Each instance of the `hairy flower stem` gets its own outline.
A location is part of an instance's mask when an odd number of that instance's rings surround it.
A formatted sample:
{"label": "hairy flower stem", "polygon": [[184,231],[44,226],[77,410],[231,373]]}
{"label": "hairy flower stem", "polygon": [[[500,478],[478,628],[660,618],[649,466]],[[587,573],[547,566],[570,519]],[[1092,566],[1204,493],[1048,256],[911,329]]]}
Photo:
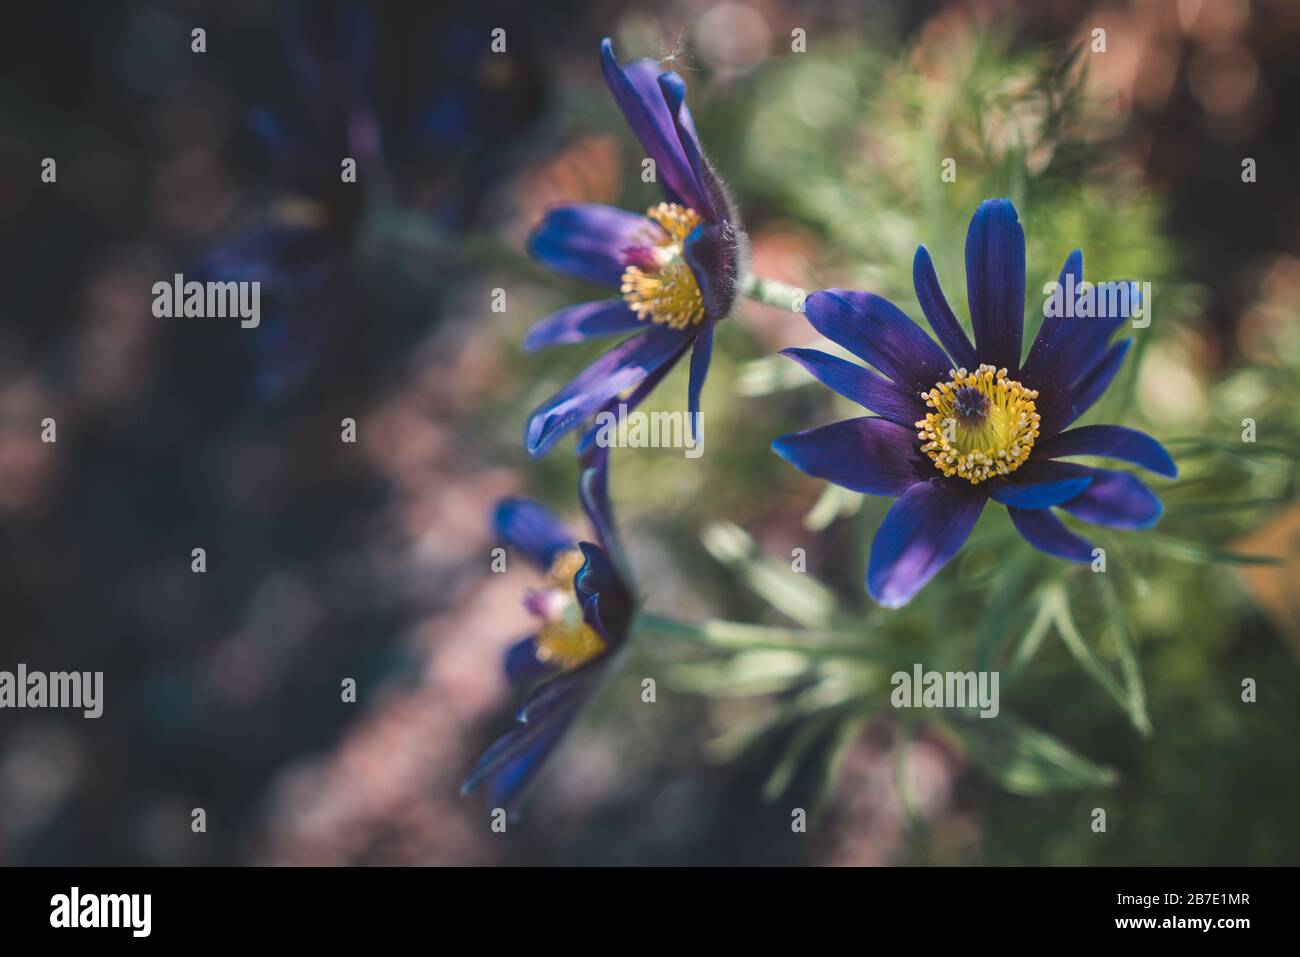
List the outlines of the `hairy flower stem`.
{"label": "hairy flower stem", "polygon": [[750,274],[742,283],[741,294],[745,297],[778,308],[802,313],[806,293],[803,289],[775,280],[767,279]]}

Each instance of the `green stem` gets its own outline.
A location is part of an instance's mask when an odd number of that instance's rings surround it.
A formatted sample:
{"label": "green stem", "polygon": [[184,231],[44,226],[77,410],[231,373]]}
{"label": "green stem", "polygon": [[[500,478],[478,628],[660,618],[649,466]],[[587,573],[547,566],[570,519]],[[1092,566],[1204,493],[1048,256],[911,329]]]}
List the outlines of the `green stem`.
{"label": "green stem", "polygon": [[806,293],[800,288],[775,280],[767,279],[752,274],[742,283],[741,294],[745,297],[774,307],[802,313]]}

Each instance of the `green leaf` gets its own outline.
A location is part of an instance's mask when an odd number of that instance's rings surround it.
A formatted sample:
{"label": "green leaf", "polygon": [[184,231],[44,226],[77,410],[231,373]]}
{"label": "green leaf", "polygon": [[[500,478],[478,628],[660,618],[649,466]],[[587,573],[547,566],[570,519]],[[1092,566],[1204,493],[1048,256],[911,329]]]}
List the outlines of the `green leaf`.
{"label": "green leaf", "polygon": [[753,541],[743,529],[731,522],[716,522],[705,528],[702,538],[705,547],[720,562],[732,570],[760,597],[791,619],[806,627],[818,627],[827,623],[835,612],[836,601],[832,592],[807,573],[794,571],[789,563],[779,562],[758,554]]}
{"label": "green leaf", "polygon": [[1232,552],[1217,546],[1198,543],[1150,532],[1144,532],[1134,539],[1135,544],[1143,545],[1158,553],[1197,563],[1249,565],[1275,565],[1283,563],[1283,559],[1277,556],[1244,554]]}
{"label": "green leaf", "polygon": [[1083,638],[1072,615],[1067,594],[1063,586],[1055,586],[1046,600],[1052,605],[1057,631],[1066,647],[1092,679],[1116,701],[1129,717],[1132,724],[1144,736],[1149,735],[1152,729],[1145,708],[1145,701],[1138,682],[1138,692],[1123,686],[1111,673],[1094,650]]}
{"label": "green leaf", "polygon": [[863,495],[833,484],[828,483],[816,502],[804,519],[804,527],[812,531],[822,531],[838,518],[855,514],[861,507]]}
{"label": "green leaf", "polygon": [[1115,771],[1078,754],[1052,735],[1035,728],[1004,711],[997,718],[983,719],[976,717],[944,717],[939,720],[962,744],[971,762],[1006,790],[1025,796],[1038,796],[1064,791],[1096,789],[1113,785],[1119,777]]}

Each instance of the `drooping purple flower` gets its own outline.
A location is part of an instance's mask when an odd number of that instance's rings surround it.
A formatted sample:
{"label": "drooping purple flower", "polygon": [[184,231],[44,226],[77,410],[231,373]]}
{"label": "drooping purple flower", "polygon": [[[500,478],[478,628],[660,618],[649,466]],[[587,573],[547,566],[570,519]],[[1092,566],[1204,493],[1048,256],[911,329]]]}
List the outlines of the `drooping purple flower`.
{"label": "drooping purple flower", "polygon": [[[700,395],[709,365],[715,324],[729,313],[737,293],[742,239],[730,201],[704,155],[685,99],[686,85],[675,72],[661,72],[652,60],[639,60],[622,68],[615,58],[608,38],[601,45],[603,75],[614,97],[653,164],[665,199],[642,215],[599,204],[569,205],[551,210],[529,239],[529,253],[552,270],[610,288],[620,297],[568,307],[542,319],[528,332],[524,345],[529,351],[606,336],[634,333],[591,364],[532,413],[525,429],[524,446],[534,456],[543,455],[568,432],[617,404],[622,393],[635,389],[625,400],[630,409],[640,402],[692,347],[687,415],[697,432]],[[595,432],[589,432],[580,445],[589,446]]]}
{"label": "drooping purple flower", "polygon": [[594,530],[597,543],[581,542],[537,501],[509,498],[498,505],[495,517],[497,536],[546,573],[546,587],[528,592],[523,604],[538,620],[537,631],[510,646],[503,662],[510,684],[528,691],[516,715],[520,724],[493,743],[474,766],[462,787],[462,795],[486,785],[488,805],[504,808],[513,819],[536,776],[590,698],[607,664],[626,641],[635,604],[631,589],[611,556],[613,528],[607,491],[607,449],[592,448],[581,482],[581,501]]}
{"label": "drooping purple flower", "polygon": [[[880,374],[813,349],[783,350],[824,384],[876,414],[780,437],[773,450],[804,471],[860,493],[897,497],[873,540],[865,584],[872,597],[889,608],[904,605],[961,549],[989,497],[1005,506],[1019,534],[1041,551],[1071,561],[1090,562],[1094,545],[1065,526],[1052,510],[1055,506],[1085,522],[1119,528],[1146,528],[1162,515],[1161,500],[1133,475],[1059,461],[1074,456],[1112,457],[1172,478],[1178,470],[1165,448],[1144,433],[1113,425],[1069,426],[1098,401],[1116,375],[1132,340],[1109,342],[1131,311],[1132,297],[1118,297],[1107,315],[1083,315],[1090,310],[1071,308],[1045,319],[1022,364],[1025,264],[1025,235],[1010,200],[985,200],[972,219],[966,241],[967,287],[974,345],[956,319],[941,290],[928,252],[920,246],[913,262],[917,298],[938,343],[890,302],[869,293],[826,289],[807,298],[806,317],[819,332],[874,367]],[[1082,254],[1077,250],[1069,255],[1059,276],[1062,289],[1082,289]]]}

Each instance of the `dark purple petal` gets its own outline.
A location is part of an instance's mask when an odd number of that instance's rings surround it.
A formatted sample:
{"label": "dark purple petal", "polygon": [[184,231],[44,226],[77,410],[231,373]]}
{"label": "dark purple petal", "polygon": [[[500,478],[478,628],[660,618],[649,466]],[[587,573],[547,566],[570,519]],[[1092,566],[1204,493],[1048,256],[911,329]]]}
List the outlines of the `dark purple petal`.
{"label": "dark purple petal", "polygon": [[555,673],[557,668],[553,665],[542,661],[537,657],[536,635],[533,635],[516,642],[507,650],[504,660],[504,668],[508,679],[512,685],[519,686],[529,685]]}
{"label": "dark purple petal", "polygon": [[528,693],[516,713],[516,719],[522,723],[537,723],[545,720],[552,711],[570,706],[578,699],[585,698],[590,689],[597,670],[605,664],[605,656],[601,655],[575,668],[561,673],[536,687]]}
{"label": "dark purple petal", "polygon": [[1130,314],[1124,307],[1106,315],[1079,315],[1078,303],[1083,277],[1083,260],[1081,251],[1074,250],[1063,265],[1058,281],[1062,291],[1062,312],[1069,311],[1071,315],[1045,316],[1022,369],[1022,382],[1041,391],[1060,390],[1063,384],[1072,383],[1103,356],[1110,338]]}
{"label": "dark purple petal", "polygon": [[702,324],[696,337],[689,368],[688,399],[688,426],[695,443],[702,441],[702,421],[700,415],[700,401],[702,389],[707,376],[713,346],[714,322],[706,319]]}
{"label": "dark purple petal", "polygon": [[1016,508],[1008,508],[1008,512],[1016,528],[1024,539],[1039,550],[1053,556],[1076,562],[1090,562],[1093,557],[1093,544],[1068,529],[1050,509],[1023,510]]}
{"label": "dark purple petal", "polygon": [[[504,807],[512,817],[547,758],[562,738],[584,703],[583,695],[574,694],[567,697],[561,704],[548,712],[545,720],[518,726],[495,741],[479,759],[461,787],[462,795],[468,794],[484,783],[488,785],[487,799],[490,805]],[[545,683],[542,687],[553,684],[558,678]]]}
{"label": "dark purple petal", "polygon": [[966,240],[966,259],[968,299],[979,361],[1008,369],[1013,379],[1019,371],[1025,298],[1025,237],[1014,206],[1007,198],[983,202],[972,219]]}
{"label": "dark purple petal", "polygon": [[805,316],[820,333],[848,350],[879,370],[904,389],[917,393],[929,390],[938,382],[947,380],[953,364],[938,344],[889,301],[869,293],[832,289],[814,293],[805,302]]}
{"label": "dark purple petal", "polygon": [[880,604],[893,609],[904,605],[957,553],[975,525],[986,500],[985,494],[967,481],[935,478],[914,485],[901,495],[888,512],[873,541],[866,579],[868,592]]}
{"label": "dark purple petal", "polygon": [[1090,455],[1114,458],[1131,463],[1168,477],[1177,477],[1177,467],[1166,449],[1155,439],[1139,431],[1115,425],[1089,425],[1059,433],[1044,441],[1034,451],[1034,455],[1055,458],[1079,455]]}
{"label": "dark purple petal", "polygon": [[1039,406],[1041,435],[1050,438],[1064,429],[1086,412],[1104,393],[1118,372],[1133,341],[1129,338],[1116,343],[1079,379],[1072,385],[1063,389],[1058,387],[1040,394]]}
{"label": "dark purple petal", "polygon": [[[621,406],[628,414],[636,409],[671,371],[676,362],[676,358],[663,364],[649,375],[626,398],[620,395],[611,398],[609,402],[596,413],[596,418],[600,419],[603,412],[618,416]],[[577,445],[577,451],[581,461],[591,454],[593,449],[602,447],[598,444],[602,429],[601,423],[597,422],[582,436]],[[689,332],[684,332],[680,356],[691,343]]]}
{"label": "dark purple petal", "polygon": [[739,238],[731,222],[698,225],[687,237],[683,245],[683,255],[694,275],[701,292],[707,318],[711,321],[721,320],[730,313],[738,291],[738,272]]}
{"label": "dark purple petal", "polygon": [[783,436],[772,443],[774,451],[806,473],[858,492],[875,495],[898,495],[922,479],[926,473],[918,451],[919,443],[915,430],[880,418],[862,417]]}
{"label": "dark purple petal", "polygon": [[914,259],[914,287],[923,312],[931,328],[953,361],[954,366],[972,371],[980,365],[973,346],[952,311],[939,283],[932,261],[925,247],[921,246],[917,249]]}
{"label": "dark purple petal", "polygon": [[557,553],[575,547],[575,539],[568,529],[541,504],[532,500],[519,498],[507,498],[498,503],[495,510],[494,521],[496,536],[507,544],[518,549],[541,569],[546,570],[551,566]]}
{"label": "dark purple petal", "polygon": [[1055,506],[1075,497],[1088,486],[1092,478],[1083,467],[1034,458],[1008,477],[993,479],[985,483],[987,495],[1004,505],[1020,509],[1035,510]]}
{"label": "dark purple petal", "polygon": [[[1072,380],[1073,375],[1068,372],[1071,362],[1079,361],[1072,342],[1077,336],[1081,319],[1064,315],[1054,316],[1045,315],[1023,366],[1023,381],[1031,387],[1041,390],[1056,388]],[[1074,250],[1068,256],[1060,271],[1058,282],[1063,290],[1076,289],[1083,280],[1083,259],[1081,250]]]}
{"label": "dark purple petal", "polygon": [[597,541],[601,547],[607,550],[615,547],[616,537],[608,488],[609,449],[605,446],[592,444],[579,455],[582,470],[579,483],[579,498],[596,535]]}
{"label": "dark purple petal", "polygon": [[511,748],[509,760],[500,762],[488,783],[486,797],[488,806],[504,808],[510,821],[517,821],[520,807],[527,796],[550,755],[563,738],[580,708],[576,706],[553,713],[546,722],[537,726],[520,728],[518,743]]}
{"label": "dark purple petal", "polygon": [[659,74],[657,81],[670,114],[673,118],[678,139],[706,205],[695,209],[708,221],[715,224],[724,218],[725,206],[715,200],[721,196],[721,188],[711,167],[705,159],[689,108],[685,105],[686,85],[676,72],[666,72]]}
{"label": "dark purple petal", "polygon": [[903,390],[892,382],[859,365],[814,349],[800,348],[787,348],[780,353],[794,360],[830,389],[884,418],[909,428],[925,416],[926,407],[918,395]]}
{"label": "dark purple petal", "polygon": [[[622,645],[629,629],[633,610],[633,598],[620,572],[610,557],[598,546],[583,541],[579,546],[586,560],[575,577],[575,592],[587,623],[601,634],[611,651]],[[598,611],[593,599],[599,599]]]}
{"label": "dark purple petal", "polygon": [[617,290],[625,267],[622,250],[642,244],[648,234],[653,235],[652,225],[644,216],[601,204],[576,204],[558,207],[549,211],[528,239],[528,252],[542,264],[557,272]]}
{"label": "dark purple petal", "polygon": [[528,353],[558,345],[579,343],[594,338],[645,328],[623,300],[602,300],[569,307],[550,314],[532,326],[525,337],[523,347]]}
{"label": "dark purple petal", "polygon": [[1093,481],[1082,493],[1061,506],[1065,511],[1086,522],[1111,527],[1138,529],[1151,527],[1157,522],[1164,509],[1158,497],[1134,475],[1099,469],[1089,469],[1093,476]]}
{"label": "dark purple petal", "polygon": [[606,352],[575,377],[565,388],[539,406],[532,414],[526,426],[524,438],[525,449],[535,457],[545,454],[561,438],[611,400],[642,382],[650,374],[679,357],[690,340],[689,334],[663,327],[655,327],[629,339]]}
{"label": "dark purple petal", "polygon": [[617,63],[610,40],[606,37],[601,44],[602,72],[609,88],[631,128],[642,144],[648,156],[654,160],[659,180],[668,199],[694,209],[704,214],[709,210],[710,204],[678,136],[676,125],[659,84],[660,69],[652,60],[638,60],[623,68]]}

